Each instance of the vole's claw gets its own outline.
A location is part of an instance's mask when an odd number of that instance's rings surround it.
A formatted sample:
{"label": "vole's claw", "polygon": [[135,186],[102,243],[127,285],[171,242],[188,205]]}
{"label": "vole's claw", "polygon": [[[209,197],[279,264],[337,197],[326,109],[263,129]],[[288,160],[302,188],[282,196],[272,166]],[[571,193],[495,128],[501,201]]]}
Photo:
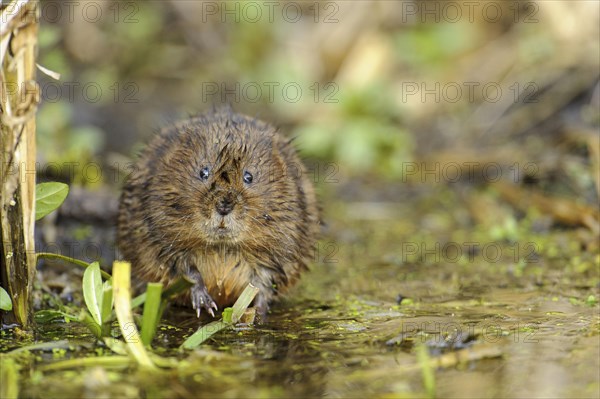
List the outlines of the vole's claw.
{"label": "vole's claw", "polygon": [[196,284],[191,289],[191,296],[192,306],[196,311],[197,317],[199,318],[203,307],[214,319],[215,315],[214,311],[218,310],[218,307],[207,291],[206,287],[202,285]]}
{"label": "vole's claw", "polygon": [[208,311],[214,319],[215,316],[215,312],[219,311],[218,310],[218,307],[216,303],[211,299],[210,308],[209,306]]}

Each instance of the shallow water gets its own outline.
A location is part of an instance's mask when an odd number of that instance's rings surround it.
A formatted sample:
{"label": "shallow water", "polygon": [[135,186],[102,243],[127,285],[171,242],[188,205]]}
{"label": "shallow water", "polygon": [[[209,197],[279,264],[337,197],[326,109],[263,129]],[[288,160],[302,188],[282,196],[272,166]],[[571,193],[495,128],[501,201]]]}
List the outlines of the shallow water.
{"label": "shallow water", "polygon": [[[86,367],[64,371],[40,371],[40,367],[65,358],[108,353],[76,324],[55,323],[43,326],[36,338],[40,341],[66,339],[70,342],[59,349],[31,352],[23,357],[20,384],[22,397],[237,397],[488,397],[600,397],[600,335],[598,253],[582,251],[577,230],[554,227],[540,229],[537,215],[527,215],[494,231],[471,222],[458,194],[450,190],[432,193],[424,190],[397,202],[349,202],[333,198],[329,201],[328,226],[315,254],[316,264],[284,301],[274,306],[267,322],[253,327],[241,325],[235,329],[218,333],[198,350],[182,354],[174,349],[199,325],[190,311],[172,308],[153,345],[159,355],[176,360],[160,374],[149,374],[134,367],[118,368]],[[3,351],[16,346],[12,332],[4,332]],[[433,367],[434,383],[423,383],[428,363]],[[424,347],[428,355],[424,360],[416,355]]]}

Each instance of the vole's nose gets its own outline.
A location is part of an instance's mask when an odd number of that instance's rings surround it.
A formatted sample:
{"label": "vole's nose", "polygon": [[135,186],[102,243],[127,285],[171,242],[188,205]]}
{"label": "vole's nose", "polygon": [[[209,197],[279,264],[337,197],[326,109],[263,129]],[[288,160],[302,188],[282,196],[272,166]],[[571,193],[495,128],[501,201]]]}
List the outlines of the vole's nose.
{"label": "vole's nose", "polygon": [[216,209],[219,214],[223,216],[228,215],[233,210],[234,206],[234,204],[230,197],[225,197],[221,199],[216,203]]}

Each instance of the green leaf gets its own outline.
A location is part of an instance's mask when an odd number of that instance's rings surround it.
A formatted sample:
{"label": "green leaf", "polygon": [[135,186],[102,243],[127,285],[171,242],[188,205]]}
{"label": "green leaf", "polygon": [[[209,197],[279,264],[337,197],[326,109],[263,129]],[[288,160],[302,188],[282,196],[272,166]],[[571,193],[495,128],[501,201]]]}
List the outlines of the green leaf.
{"label": "green leaf", "polygon": [[103,285],[100,270],[99,262],[93,262],[86,269],[83,276],[83,294],[86,305],[94,320],[98,325],[102,325],[102,311],[103,289]]}
{"label": "green leaf", "polygon": [[144,345],[149,346],[154,338],[161,314],[161,305],[162,283],[148,283],[146,292],[147,296],[144,305],[141,329],[141,337]]}
{"label": "green leaf", "polygon": [[12,309],[12,302],[9,295],[5,289],[1,287],[0,288],[0,309],[6,311],[11,311]]}
{"label": "green leaf", "polygon": [[101,317],[102,322],[105,323],[109,320],[111,315],[114,301],[112,284],[111,280],[106,280],[103,285],[103,293]]}
{"label": "green leaf", "polygon": [[97,339],[102,339],[102,328],[85,309],[81,309],[80,317],[78,318],[79,322],[83,323]]}
{"label": "green leaf", "polygon": [[36,185],[35,219],[38,220],[52,212],[60,206],[68,195],[69,189],[67,184],[55,182],[50,182],[48,183],[41,183]]}

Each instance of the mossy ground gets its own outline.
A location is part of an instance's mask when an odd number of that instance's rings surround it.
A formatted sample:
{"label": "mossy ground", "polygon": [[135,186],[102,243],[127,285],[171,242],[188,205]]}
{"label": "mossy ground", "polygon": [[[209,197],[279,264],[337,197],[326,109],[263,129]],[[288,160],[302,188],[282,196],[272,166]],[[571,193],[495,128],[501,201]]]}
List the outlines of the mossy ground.
{"label": "mossy ground", "polygon": [[[198,350],[182,354],[175,349],[199,324],[188,310],[171,308],[153,344],[155,352],[172,360],[163,371],[151,375],[130,365],[80,367],[67,370],[43,370],[48,365],[67,358],[114,356],[78,324],[57,322],[41,325],[32,341],[57,341],[53,347],[23,353],[17,357],[21,367],[19,385],[23,397],[242,397],[419,397],[432,394],[431,387],[424,386],[423,361],[417,358],[418,347],[425,346],[434,371],[435,394],[441,397],[546,397],[597,397],[600,341],[598,252],[582,250],[580,230],[545,223],[536,213],[511,214],[491,229],[472,221],[461,193],[451,187],[398,188],[405,193],[401,202],[349,202],[327,193],[326,231],[315,253],[315,264],[286,299],[274,307],[267,322],[253,327],[243,326],[216,334]],[[2,349],[15,348],[15,332],[3,331]]]}

